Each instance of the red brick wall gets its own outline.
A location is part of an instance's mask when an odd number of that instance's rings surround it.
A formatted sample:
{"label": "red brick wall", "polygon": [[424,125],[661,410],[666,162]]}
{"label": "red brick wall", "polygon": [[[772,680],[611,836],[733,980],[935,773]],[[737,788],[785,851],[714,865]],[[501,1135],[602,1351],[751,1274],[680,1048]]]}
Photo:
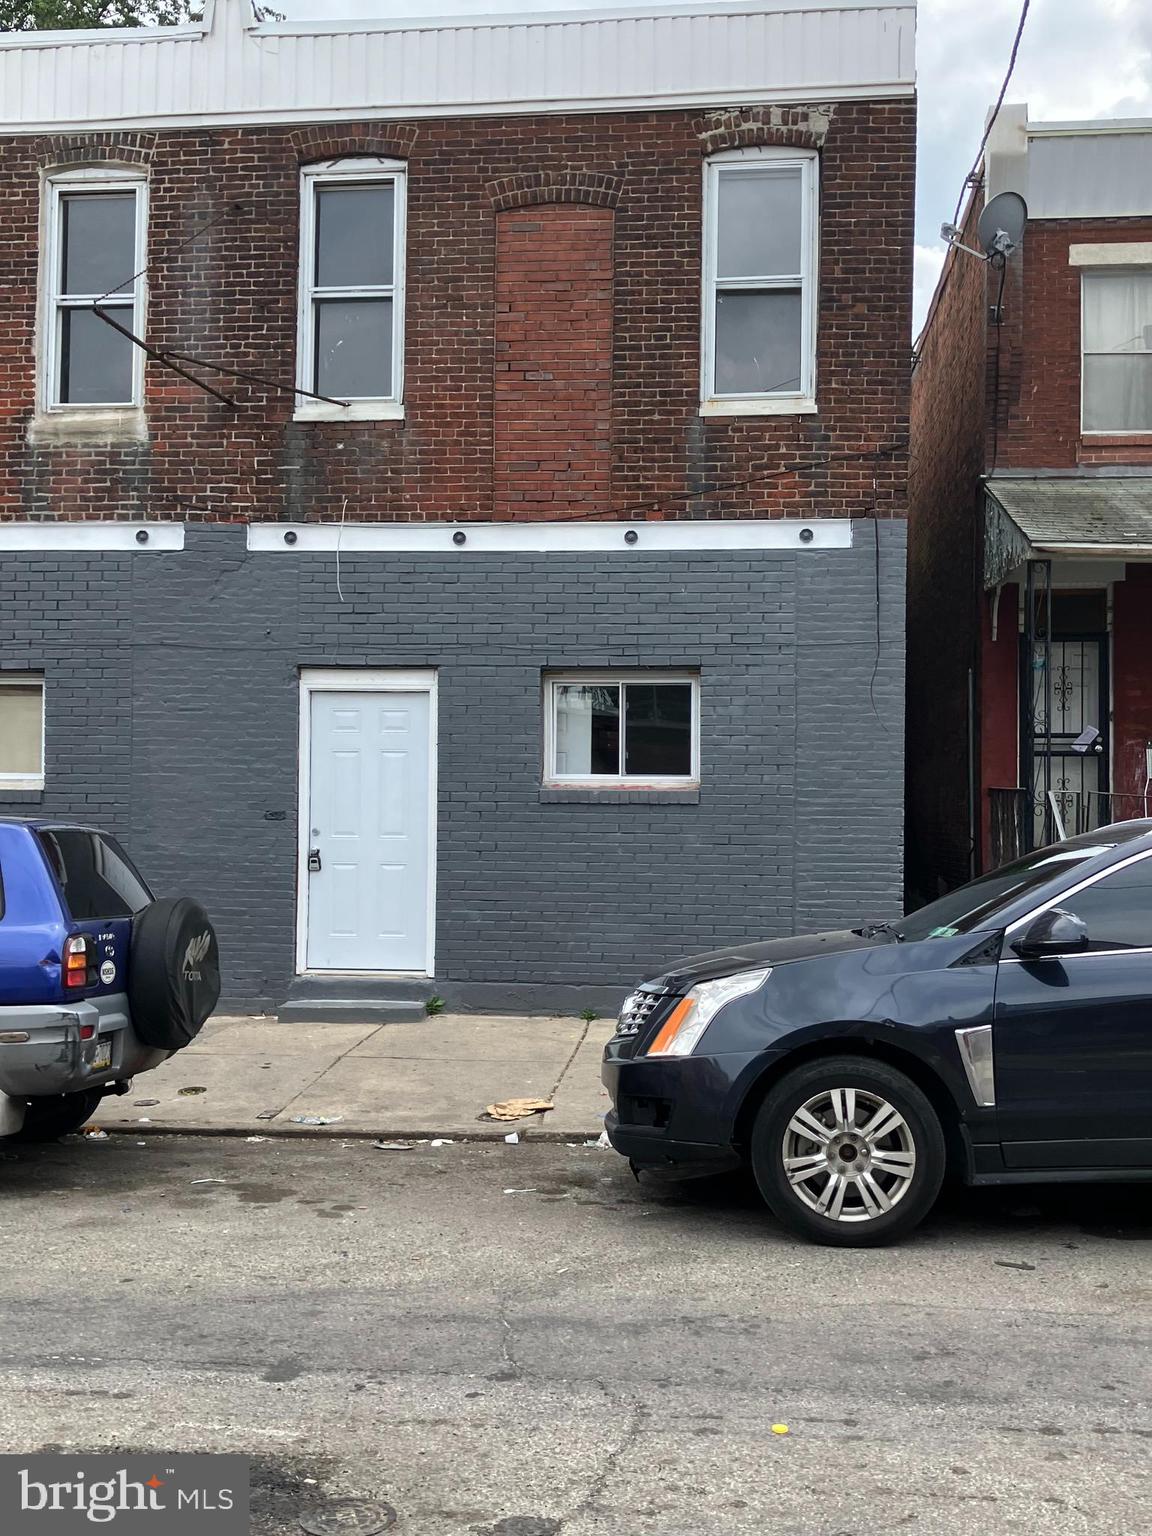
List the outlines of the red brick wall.
{"label": "red brick wall", "polygon": [[494,414],[494,516],[554,516],[564,511],[602,509],[610,497],[613,303],[613,211],[580,205],[552,204],[497,213]]}
{"label": "red brick wall", "polygon": [[1002,342],[1002,397],[997,459],[998,468],[1073,468],[1079,464],[1152,464],[1152,436],[1080,437],[1081,331],[1081,268],[1068,265],[1069,245],[1152,240],[1152,219],[1129,218],[1091,221],[1036,221],[1028,227],[1022,249],[1022,305],[1016,305]]}
{"label": "red brick wall", "polygon": [[1119,798],[1115,801],[1114,814],[1119,819],[1143,815],[1143,794],[1146,774],[1145,748],[1152,739],[1152,567],[1129,563],[1124,580],[1113,586],[1112,690],[1113,694],[1112,747],[1113,790]]}
{"label": "red brick wall", "polygon": [[979,476],[984,468],[982,440],[986,395],[985,305],[987,272],[979,260],[953,251],[920,343],[912,380],[911,425],[912,460],[909,473],[907,863],[910,900],[926,900],[967,879],[970,871],[968,700],[970,670],[977,670],[980,611]]}
{"label": "red brick wall", "polygon": [[[610,465],[598,453],[594,471],[606,515],[704,516],[904,515],[915,106],[913,101],[837,103],[820,150],[822,206],[817,416],[702,420],[698,412],[702,161],[708,152],[737,143],[814,144],[806,112],[693,113],[684,111],[521,116],[303,128],[253,127],[0,140],[5,215],[0,244],[6,303],[0,338],[0,516],[335,518],[447,519],[487,518],[511,508],[510,484],[497,485],[495,384],[497,218],[500,211],[582,203],[613,212],[613,360]],[[299,175],[300,163],[359,152],[403,158],[409,167],[405,421],[295,423],[291,396],[258,384],[228,383],[238,408],[231,411],[153,363],[145,371],[150,440],[144,445],[29,448],[26,428],[33,409],[39,185],[42,167],[84,159],[131,158],[150,167],[149,339],[288,383],[294,379]],[[542,501],[526,515],[555,515]]]}
{"label": "red brick wall", "polygon": [[1013,583],[1002,587],[996,612],[996,639],[992,638],[993,595],[985,592],[980,600],[981,617],[979,786],[981,839],[981,868],[991,868],[990,810],[989,789],[1019,787],[1019,674],[1020,670],[1019,587]]}

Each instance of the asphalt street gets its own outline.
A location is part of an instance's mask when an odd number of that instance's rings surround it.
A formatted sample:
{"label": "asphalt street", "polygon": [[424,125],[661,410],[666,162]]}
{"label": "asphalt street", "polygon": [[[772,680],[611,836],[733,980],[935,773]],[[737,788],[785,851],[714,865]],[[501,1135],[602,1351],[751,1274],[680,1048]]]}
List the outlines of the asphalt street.
{"label": "asphalt street", "polygon": [[883,1536],[1140,1535],[1152,1525],[1152,1186],[953,1192],[923,1231],[903,1246],[869,1253],[806,1248],[779,1232],[743,1181],[638,1185],[616,1155],[579,1145],[453,1145],[387,1153],[363,1143],[126,1136],[0,1152],[0,1436],[7,1450],[228,1450],[252,1456],[257,1536],[296,1533],[300,1515],[353,1495],[393,1506],[398,1536]]}

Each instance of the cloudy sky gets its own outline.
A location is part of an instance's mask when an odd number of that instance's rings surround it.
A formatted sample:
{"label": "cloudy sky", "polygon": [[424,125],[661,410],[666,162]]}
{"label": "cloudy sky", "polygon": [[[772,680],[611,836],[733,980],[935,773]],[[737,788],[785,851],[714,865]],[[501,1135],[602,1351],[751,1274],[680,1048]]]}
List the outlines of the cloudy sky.
{"label": "cloudy sky", "polygon": [[[994,103],[1007,62],[1022,0],[920,0],[918,30],[920,140],[917,227],[915,318],[917,330],[926,310],[943,258],[938,226],[952,214],[959,188],[975,154],[987,109]],[[1008,101],[1027,102],[1031,117],[1042,120],[1152,115],[1152,0],[1033,0]],[[631,3],[625,0],[430,0],[270,0],[275,7],[294,16],[454,14],[569,9],[584,5]]]}
{"label": "cloudy sky", "polygon": [[[951,217],[959,188],[978,147],[986,111],[994,103],[1007,62],[1022,0],[921,0],[918,21],[919,143],[916,272],[916,326],[923,317],[940,269],[943,249],[938,237],[940,222]],[[1031,119],[1060,121],[1114,116],[1152,117],[1152,0],[1033,0],[1007,101],[1027,102]]]}

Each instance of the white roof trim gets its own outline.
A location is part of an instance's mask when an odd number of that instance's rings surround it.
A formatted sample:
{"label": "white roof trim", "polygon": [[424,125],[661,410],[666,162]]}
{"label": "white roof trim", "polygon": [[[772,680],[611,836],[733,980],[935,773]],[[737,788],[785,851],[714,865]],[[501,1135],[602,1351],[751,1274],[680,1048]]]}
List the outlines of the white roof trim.
{"label": "white roof trim", "polygon": [[910,95],[914,88],[915,4],[910,0],[865,5],[861,0],[706,0],[603,11],[535,12],[490,17],[254,22],[249,0],[208,0],[204,22],[168,28],[9,34],[0,37],[0,133],[61,132],[100,128],[367,120],[492,113],[825,101]]}

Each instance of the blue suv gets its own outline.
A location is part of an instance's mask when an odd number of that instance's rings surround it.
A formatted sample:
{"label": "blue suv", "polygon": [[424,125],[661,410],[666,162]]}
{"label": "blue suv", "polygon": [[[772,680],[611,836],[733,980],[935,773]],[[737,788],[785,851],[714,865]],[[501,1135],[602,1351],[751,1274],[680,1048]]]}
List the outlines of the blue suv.
{"label": "blue suv", "polygon": [[0,1136],[46,1141],[80,1128],[105,1094],[128,1092],[132,1075],[153,1068],[193,1039],[217,1003],[220,989],[219,948],[212,924],[200,904],[185,897],[156,899],[117,840],[96,828],[54,821],[0,819]]}

